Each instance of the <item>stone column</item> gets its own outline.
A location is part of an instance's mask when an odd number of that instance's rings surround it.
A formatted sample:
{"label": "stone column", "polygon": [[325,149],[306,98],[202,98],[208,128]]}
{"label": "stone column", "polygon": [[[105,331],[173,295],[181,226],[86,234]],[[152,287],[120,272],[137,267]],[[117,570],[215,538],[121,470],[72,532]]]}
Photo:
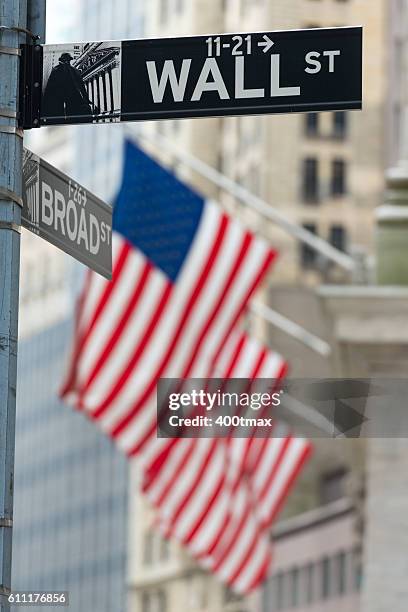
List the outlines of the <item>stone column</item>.
{"label": "stone column", "polygon": [[[376,254],[377,266],[377,282],[381,285],[408,285],[408,96],[407,105],[403,110],[400,128],[401,133],[400,158],[397,167],[390,169],[386,175],[386,192],[384,205],[379,207],[376,212],[377,220]],[[408,26],[408,3],[407,5],[407,28]],[[401,75],[405,84],[406,76]],[[408,45],[406,51],[408,62]]]}
{"label": "stone column", "polygon": [[387,187],[385,204],[376,210],[377,224],[376,249],[377,253],[377,280],[379,285],[408,285],[408,165],[403,164],[387,173]]}
{"label": "stone column", "polygon": [[[364,513],[363,578],[361,602],[361,612],[406,612],[408,602],[408,440],[404,438],[367,438],[367,452],[366,497]],[[404,287],[327,287],[320,290],[324,305],[332,319],[338,346],[338,375],[342,377],[408,378],[408,288]],[[391,413],[393,406],[383,406]]]}

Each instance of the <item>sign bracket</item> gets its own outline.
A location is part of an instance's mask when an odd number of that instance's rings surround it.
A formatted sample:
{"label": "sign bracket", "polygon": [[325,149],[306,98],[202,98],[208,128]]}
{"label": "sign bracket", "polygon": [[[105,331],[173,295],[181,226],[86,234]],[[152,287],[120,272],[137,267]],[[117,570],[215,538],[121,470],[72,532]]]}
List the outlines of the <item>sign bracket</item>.
{"label": "sign bracket", "polygon": [[23,27],[13,26],[7,26],[3,25],[1,26],[0,27],[0,31],[11,31],[23,34],[25,34],[31,38],[34,41],[38,40],[41,36],[33,34],[29,29]]}
{"label": "sign bracket", "polygon": [[43,49],[41,45],[21,45],[21,61],[20,84],[20,108],[19,127],[26,129],[30,129],[33,127],[39,127],[40,123],[40,118],[42,79]]}

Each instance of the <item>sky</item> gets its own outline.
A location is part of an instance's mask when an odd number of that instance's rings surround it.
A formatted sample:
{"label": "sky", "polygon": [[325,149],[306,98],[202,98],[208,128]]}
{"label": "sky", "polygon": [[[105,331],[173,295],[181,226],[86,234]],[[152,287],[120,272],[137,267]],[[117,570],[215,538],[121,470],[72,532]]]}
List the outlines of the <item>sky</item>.
{"label": "sky", "polygon": [[78,22],[77,15],[79,8],[79,0],[70,0],[68,4],[68,11],[66,0],[53,0],[47,2],[46,40],[46,44],[71,42],[77,38],[72,34],[75,30],[75,26]]}

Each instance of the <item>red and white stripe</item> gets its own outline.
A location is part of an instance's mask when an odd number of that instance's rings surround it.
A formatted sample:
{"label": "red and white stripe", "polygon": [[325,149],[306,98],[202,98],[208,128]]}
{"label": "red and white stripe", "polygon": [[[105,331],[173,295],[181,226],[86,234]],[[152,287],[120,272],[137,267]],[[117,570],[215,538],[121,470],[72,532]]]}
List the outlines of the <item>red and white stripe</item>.
{"label": "red and white stripe", "polygon": [[156,438],[156,388],[159,378],[215,377],[280,378],[287,368],[280,357],[262,347],[238,330],[237,324],[249,300],[267,272],[276,255],[268,246],[225,215],[211,202],[205,206],[200,226],[183,267],[175,284],[118,234],[114,235],[113,279],[110,283],[94,273],[89,274],[80,302],[73,350],[69,369],[62,393],[65,400],[97,422],[128,456],[139,455],[147,471],[143,488],[157,511],[160,528],[183,543],[197,559],[240,592],[247,592],[259,583],[265,575],[271,558],[268,525],[287,492],[305,456],[305,444],[288,437],[281,447],[279,440],[169,440]]}
{"label": "red and white stripe", "polygon": [[249,299],[265,275],[276,254],[263,242],[244,229],[239,223],[227,217],[215,204],[208,202],[205,206],[199,228],[178,279],[173,285],[160,270],[153,267],[140,252],[118,235],[114,234],[114,261],[112,282],[107,282],[93,273],[83,297],[71,367],[62,394],[65,399],[99,423],[103,430],[111,436],[128,455],[140,454],[155,434],[156,420],[156,384],[161,377],[208,376],[215,357],[242,313]]}
{"label": "red and white stripe", "polygon": [[[183,544],[200,563],[240,593],[250,592],[267,576],[272,555],[269,534],[272,523],[310,451],[310,444],[304,440],[294,438],[284,424],[278,423],[273,432],[274,438],[183,439],[166,448],[160,460],[154,463],[146,470],[143,490],[156,510],[158,524],[164,536],[173,537]],[[219,354],[211,375],[222,378],[231,377],[253,378],[256,373],[266,379],[279,381],[286,371],[286,364],[279,355],[268,350],[236,328]]]}

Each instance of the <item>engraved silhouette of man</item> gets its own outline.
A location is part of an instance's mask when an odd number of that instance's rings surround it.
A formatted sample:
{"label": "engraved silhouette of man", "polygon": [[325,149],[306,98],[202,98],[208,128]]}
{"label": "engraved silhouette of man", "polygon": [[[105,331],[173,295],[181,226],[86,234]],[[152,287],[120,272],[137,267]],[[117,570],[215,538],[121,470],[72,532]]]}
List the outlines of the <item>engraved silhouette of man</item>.
{"label": "engraved silhouette of man", "polygon": [[71,65],[73,58],[70,54],[65,52],[59,57],[59,64],[52,69],[50,76],[44,91],[43,98],[42,115],[52,120],[52,118],[65,119],[75,118],[76,123],[89,122],[92,117],[92,104],[90,100],[80,71]]}

